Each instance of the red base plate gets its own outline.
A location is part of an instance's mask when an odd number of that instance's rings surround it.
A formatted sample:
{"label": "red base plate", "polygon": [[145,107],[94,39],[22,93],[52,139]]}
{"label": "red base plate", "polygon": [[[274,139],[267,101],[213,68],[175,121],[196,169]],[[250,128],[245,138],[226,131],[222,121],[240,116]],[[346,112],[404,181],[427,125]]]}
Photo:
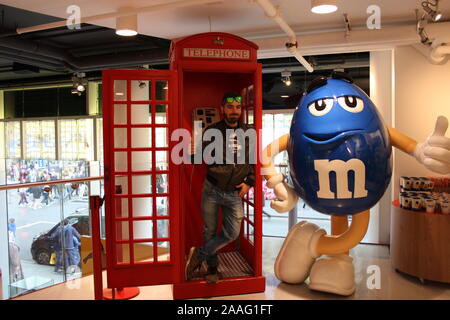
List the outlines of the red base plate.
{"label": "red base plate", "polygon": [[112,289],[104,289],[103,292],[103,298],[107,300],[128,300],[133,298],[139,295],[140,291],[138,287],[125,287],[127,288],[116,289],[118,288]]}

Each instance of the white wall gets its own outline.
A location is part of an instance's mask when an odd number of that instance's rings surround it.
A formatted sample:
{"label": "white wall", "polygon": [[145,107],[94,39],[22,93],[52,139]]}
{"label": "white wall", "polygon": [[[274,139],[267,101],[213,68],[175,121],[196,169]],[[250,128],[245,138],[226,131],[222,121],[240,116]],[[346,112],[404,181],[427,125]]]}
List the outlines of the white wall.
{"label": "white wall", "polygon": [[[393,50],[384,50],[382,51],[374,51],[370,53],[370,95],[371,99],[377,107],[386,125],[392,126],[392,105],[394,93],[392,84],[393,80]],[[390,233],[390,208],[392,200],[391,193],[392,182],[377,205],[371,209],[369,227],[365,237],[361,242],[370,243],[381,243],[385,244],[389,243]]]}
{"label": "white wall", "polygon": [[[411,46],[396,47],[394,56],[395,74],[394,82],[395,90],[394,127],[419,142],[423,141],[433,132],[436,119],[439,115],[443,115],[450,119],[450,62],[443,65],[433,65],[420,53]],[[398,150],[394,150],[394,199],[398,199],[399,185],[398,180],[400,176],[441,176],[424,168],[412,157]],[[446,135],[450,137],[450,133],[448,130]]]}

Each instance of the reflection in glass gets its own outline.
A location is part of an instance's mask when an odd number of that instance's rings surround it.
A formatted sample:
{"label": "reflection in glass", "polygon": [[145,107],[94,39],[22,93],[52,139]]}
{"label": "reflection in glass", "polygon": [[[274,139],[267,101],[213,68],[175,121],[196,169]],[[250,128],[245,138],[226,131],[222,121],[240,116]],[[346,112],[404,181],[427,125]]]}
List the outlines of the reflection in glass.
{"label": "reflection in glass", "polygon": [[156,151],[156,170],[168,170],[167,155],[167,151]]}
{"label": "reflection in glass", "polygon": [[157,249],[158,257],[158,261],[164,262],[165,261],[170,261],[170,243],[167,241],[163,242],[157,242]]}
{"label": "reflection in glass", "polygon": [[168,238],[169,236],[169,220],[165,219],[161,219],[163,220],[157,220],[157,237],[160,238]]}
{"label": "reflection in glass", "polygon": [[166,174],[157,174],[156,177],[156,192],[159,193],[168,193],[168,175]]}
{"label": "reflection in glass", "polygon": [[158,124],[167,124],[167,113],[166,115],[167,109],[167,105],[165,104],[159,104],[155,106],[157,107],[156,108],[155,123]]}
{"label": "reflection in glass", "polygon": [[127,81],[125,80],[114,80],[114,100],[117,101],[122,101],[127,100]]}
{"label": "reflection in glass", "polygon": [[128,194],[128,176],[122,175],[119,175],[115,176],[115,194]]}
{"label": "reflection in glass", "polygon": [[11,121],[5,123],[6,127],[5,133],[6,135],[5,148],[6,146],[6,158],[10,159],[19,158],[21,157],[21,142],[20,125],[20,121]]}
{"label": "reflection in glass", "polygon": [[168,201],[168,197],[156,197],[157,212],[157,216],[165,216],[169,215]]}
{"label": "reflection in glass", "polygon": [[127,218],[128,216],[128,198],[116,198],[115,201],[115,206],[114,210],[115,212],[115,216],[118,218]]}
{"label": "reflection in glass", "polygon": [[125,240],[129,240],[129,222],[127,221],[119,221],[121,222],[116,222],[116,228],[115,232],[116,234],[115,236],[116,240],[120,241]]}
{"label": "reflection in glass", "polygon": [[168,100],[168,81],[156,81],[156,89],[155,87],[156,93],[156,100]]}
{"label": "reflection in glass", "polygon": [[123,244],[117,244],[116,247],[117,251],[116,252],[116,262],[120,264],[121,263],[130,263],[130,255],[129,253],[130,245],[127,243]]}
{"label": "reflection in glass", "polygon": [[137,262],[146,263],[150,263],[154,261],[153,256],[153,243],[149,242],[143,242],[141,243],[135,243],[134,246],[134,260]]}
{"label": "reflection in glass", "polygon": [[131,87],[132,95],[131,100],[136,101],[142,101],[151,100],[151,90],[152,82],[148,80],[134,80],[132,81],[131,82]]}

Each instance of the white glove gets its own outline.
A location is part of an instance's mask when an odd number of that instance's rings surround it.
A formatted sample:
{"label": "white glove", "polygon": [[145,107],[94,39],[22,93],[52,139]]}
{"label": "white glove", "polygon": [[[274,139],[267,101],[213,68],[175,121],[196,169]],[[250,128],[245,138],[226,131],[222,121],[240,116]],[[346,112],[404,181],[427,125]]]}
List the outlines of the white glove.
{"label": "white glove", "polygon": [[434,172],[442,174],[450,174],[450,138],[446,137],[445,134],[448,127],[448,119],[443,116],[439,116],[436,122],[434,132],[422,143],[418,143],[413,153],[414,157],[428,169]]}
{"label": "white glove", "polygon": [[278,200],[271,200],[271,207],[275,210],[280,213],[287,212],[294,208],[298,200],[298,196],[293,188],[292,188],[284,182],[284,176],[280,173],[270,178],[267,182],[267,187],[274,189],[274,192]]}

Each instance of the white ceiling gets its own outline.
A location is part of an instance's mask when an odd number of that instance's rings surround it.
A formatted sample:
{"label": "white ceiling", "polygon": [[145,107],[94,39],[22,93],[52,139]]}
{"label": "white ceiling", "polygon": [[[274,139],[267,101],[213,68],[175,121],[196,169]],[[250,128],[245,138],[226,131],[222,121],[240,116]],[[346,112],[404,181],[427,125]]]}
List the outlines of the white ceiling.
{"label": "white ceiling", "polygon": [[[255,2],[248,0],[223,0],[218,3],[166,10],[155,12],[143,12],[138,15],[138,32],[145,35],[171,39],[198,33],[213,31],[228,32],[248,38],[264,38],[283,34],[276,24],[270,19],[266,17],[262,9]],[[319,15],[310,13],[310,0],[271,0],[273,4],[279,6],[281,14],[296,32],[311,31],[320,31],[325,29],[344,28],[343,13],[347,13],[353,26],[364,25],[369,15],[366,11],[369,5],[380,5],[382,26],[387,25],[415,21],[414,8],[421,8],[421,0],[337,0],[339,8],[337,12],[326,15]],[[112,13],[124,6],[135,8],[145,7],[165,3],[176,2],[180,0],[38,0],[0,0],[2,4],[53,16],[64,18],[68,17],[66,10],[69,5],[78,5],[81,9],[82,18],[107,13]],[[441,9],[444,13],[444,19],[450,19],[450,0],[441,0]],[[94,24],[111,28],[115,28],[115,19],[98,20]]]}

